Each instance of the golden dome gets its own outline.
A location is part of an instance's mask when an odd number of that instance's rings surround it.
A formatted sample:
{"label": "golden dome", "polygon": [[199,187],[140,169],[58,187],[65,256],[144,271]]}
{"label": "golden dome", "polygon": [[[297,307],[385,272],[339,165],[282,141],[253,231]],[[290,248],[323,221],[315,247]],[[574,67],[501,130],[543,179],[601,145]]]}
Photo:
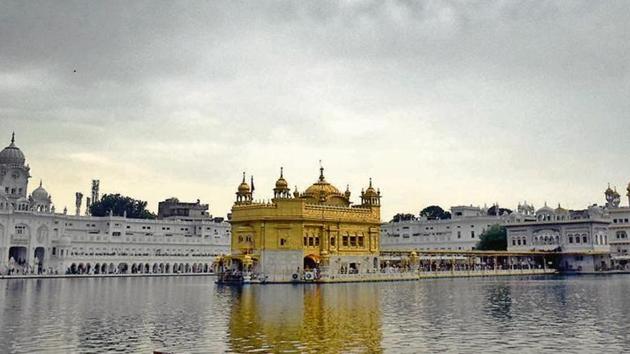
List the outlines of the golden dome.
{"label": "golden dome", "polygon": [[608,184],[608,187],[605,192],[605,195],[613,195],[614,193],[614,192],[610,186],[610,184]]}
{"label": "golden dome", "polygon": [[335,187],[329,183],[324,181],[325,182],[318,181],[306,189],[302,195],[308,196],[312,196],[318,198],[322,193],[326,196],[333,194],[340,194],[339,190]]}
{"label": "golden dome", "polygon": [[238,192],[241,193],[246,193],[250,192],[250,188],[248,184],[246,183],[245,178],[245,172],[243,172],[243,178],[242,182],[238,187]]}
{"label": "golden dome", "polygon": [[276,189],[288,189],[288,182],[284,179],[283,174],[283,169],[281,166],[280,176],[275,185],[276,187]]}
{"label": "golden dome", "polygon": [[372,180],[370,177],[369,182],[369,186],[365,191],[363,195],[365,197],[378,197],[378,195],[377,191],[373,188],[372,184]]}
{"label": "golden dome", "polygon": [[306,189],[304,193],[301,194],[304,196],[308,196],[313,197],[318,199],[321,197],[326,197],[333,194],[340,195],[340,191],[335,187],[326,181],[323,172],[324,170],[322,166],[320,169],[320,175],[318,181],[316,182]]}

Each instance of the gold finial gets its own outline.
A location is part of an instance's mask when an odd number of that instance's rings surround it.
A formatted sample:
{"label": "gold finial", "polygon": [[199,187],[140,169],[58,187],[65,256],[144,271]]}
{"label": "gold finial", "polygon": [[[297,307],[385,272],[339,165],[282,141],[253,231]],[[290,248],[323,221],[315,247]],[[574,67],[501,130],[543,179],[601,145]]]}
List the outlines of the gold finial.
{"label": "gold finial", "polygon": [[243,176],[242,183],[245,183],[246,174],[247,173],[243,172]]}
{"label": "gold finial", "polygon": [[40,179],[40,183],[39,186],[41,189],[42,185],[42,179]]}
{"label": "gold finial", "polygon": [[324,173],[324,169],[322,163],[321,159],[320,161],[319,159],[320,167],[320,172],[319,181],[325,181]]}
{"label": "gold finial", "polygon": [[369,187],[372,187],[372,179],[370,176],[369,181]]}
{"label": "gold finial", "polygon": [[281,165],[280,172],[280,178],[283,178],[283,168]]}

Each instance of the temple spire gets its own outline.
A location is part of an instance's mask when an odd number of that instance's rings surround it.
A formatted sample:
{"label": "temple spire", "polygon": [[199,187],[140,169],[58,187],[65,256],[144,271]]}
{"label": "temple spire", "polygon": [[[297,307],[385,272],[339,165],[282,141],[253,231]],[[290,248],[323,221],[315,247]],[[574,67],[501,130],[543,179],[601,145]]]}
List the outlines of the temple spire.
{"label": "temple spire", "polygon": [[15,146],[14,141],[15,143],[15,132],[12,132],[11,144],[10,145],[11,147]]}
{"label": "temple spire", "polygon": [[280,170],[280,178],[283,178],[283,167],[281,167]]}
{"label": "temple spire", "polygon": [[246,178],[246,174],[247,173],[243,172],[243,176],[242,183],[245,183]]}

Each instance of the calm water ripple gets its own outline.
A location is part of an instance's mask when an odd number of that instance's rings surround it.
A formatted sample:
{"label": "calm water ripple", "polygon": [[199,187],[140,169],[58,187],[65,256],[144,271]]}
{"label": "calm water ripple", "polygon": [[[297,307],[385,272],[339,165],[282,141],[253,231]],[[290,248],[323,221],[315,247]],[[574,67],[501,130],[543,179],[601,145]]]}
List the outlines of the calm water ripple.
{"label": "calm water ripple", "polygon": [[414,282],[314,285],[274,285],[237,288],[217,286],[210,277],[0,280],[0,352],[5,353],[151,353],[154,349],[180,353],[268,353],[337,353],[389,352],[394,353],[443,352],[453,353],[506,352],[621,353],[630,351],[630,275],[609,276],[537,277],[437,279]]}

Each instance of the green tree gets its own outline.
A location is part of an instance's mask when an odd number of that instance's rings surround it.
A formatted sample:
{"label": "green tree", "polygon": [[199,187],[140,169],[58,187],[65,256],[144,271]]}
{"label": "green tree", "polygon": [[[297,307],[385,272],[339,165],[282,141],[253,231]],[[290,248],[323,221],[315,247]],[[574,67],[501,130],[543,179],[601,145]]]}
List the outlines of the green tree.
{"label": "green tree", "polygon": [[[512,213],[513,212],[511,209],[505,208],[499,208],[499,215],[504,215],[504,214],[508,215]],[[487,212],[487,215],[491,216],[495,216],[496,214],[496,206],[493,206],[489,208]]]}
{"label": "green tree", "polygon": [[90,206],[90,211],[93,216],[107,216],[111,211],[114,216],[122,216],[126,214],[127,218],[150,219],[155,219],[157,215],[146,209],[147,203],[146,201],[137,200],[129,197],[118,194],[104,194],[101,199]]}
{"label": "green tree", "polygon": [[416,220],[415,215],[406,213],[399,213],[395,215],[394,216],[390,222],[396,222],[407,221]]}
{"label": "green tree", "polygon": [[420,211],[420,216],[424,216],[428,219],[450,219],[451,217],[451,213],[436,205],[432,205],[427,207]]}
{"label": "green tree", "polygon": [[495,250],[499,251],[503,250],[507,250],[507,233],[506,228],[500,225],[494,225],[489,228],[480,236],[480,240],[475,248],[478,250]]}

